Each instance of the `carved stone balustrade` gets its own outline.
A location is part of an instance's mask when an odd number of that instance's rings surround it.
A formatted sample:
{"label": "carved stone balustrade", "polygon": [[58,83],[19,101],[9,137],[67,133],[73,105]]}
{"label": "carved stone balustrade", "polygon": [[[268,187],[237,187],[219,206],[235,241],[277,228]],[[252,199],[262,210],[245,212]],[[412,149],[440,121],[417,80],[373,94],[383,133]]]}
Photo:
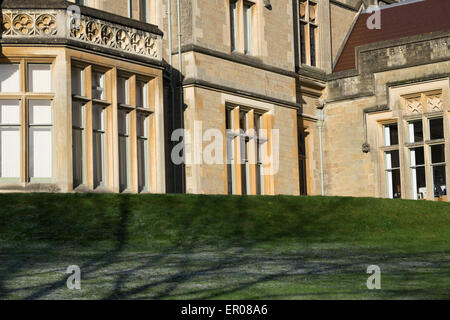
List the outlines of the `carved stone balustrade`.
{"label": "carved stone balustrade", "polygon": [[156,26],[82,6],[78,6],[73,3],[67,1],[51,0],[47,1],[29,0],[14,1],[4,0],[1,6],[1,36],[0,43],[6,44],[10,43],[17,44],[62,44],[89,49],[115,55],[120,55],[128,58],[139,57],[139,60],[146,59],[161,61],[162,57],[162,33]]}

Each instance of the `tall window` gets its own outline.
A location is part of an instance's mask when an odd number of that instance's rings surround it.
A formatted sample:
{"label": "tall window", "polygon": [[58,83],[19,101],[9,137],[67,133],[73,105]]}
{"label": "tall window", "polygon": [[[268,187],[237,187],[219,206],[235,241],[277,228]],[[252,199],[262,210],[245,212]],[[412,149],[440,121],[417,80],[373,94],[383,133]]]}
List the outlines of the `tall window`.
{"label": "tall window", "polygon": [[253,31],[252,24],[252,11],[253,3],[245,2],[244,3],[244,53],[247,54],[251,54],[252,52]]}
{"label": "tall window", "polygon": [[72,86],[72,156],[73,188],[76,188],[81,185],[91,186],[91,188],[103,187],[107,185],[106,173],[107,165],[107,152],[106,148],[107,136],[106,113],[110,104],[110,98],[106,93],[106,72],[99,67],[95,67],[83,64],[82,62],[72,61],[71,76]]}
{"label": "tall window", "polygon": [[385,154],[385,166],[386,176],[387,196],[390,198],[401,198],[401,189],[400,166],[400,160],[398,146],[398,127],[397,123],[390,124],[384,125],[384,142],[385,147],[389,147]]}
{"label": "tall window", "polygon": [[238,37],[238,23],[237,4],[237,0],[231,0],[230,3],[230,21],[231,47],[231,51],[235,51],[237,49]]}
{"label": "tall window", "polygon": [[319,28],[317,16],[318,12],[318,5],[316,1],[310,0],[299,0],[299,6],[298,10],[299,14],[299,32],[298,32],[300,39],[299,38],[300,63],[309,65],[314,66],[318,66],[317,59],[318,35],[318,28]]}
{"label": "tall window", "polygon": [[[150,191],[149,180],[149,124],[149,120],[151,112],[149,108],[149,79],[139,76],[126,77],[120,74],[117,79],[119,108],[118,114],[119,128],[119,147],[120,191],[131,190],[136,190],[138,192],[146,192]],[[137,166],[137,185],[133,186],[131,176],[131,168]],[[135,92],[134,98],[130,96],[130,92]],[[135,131],[131,130],[135,127]],[[132,150],[136,150],[135,154]]]}
{"label": "tall window", "polygon": [[18,61],[14,63],[0,63],[0,181],[13,182],[46,182],[52,178],[52,126],[53,122],[52,115],[52,102],[53,98],[52,87],[52,67],[50,63],[25,63],[25,61]]}
{"label": "tall window", "polygon": [[237,107],[229,107],[226,113],[227,135],[227,158],[228,194],[264,194],[265,187],[264,186],[265,179],[264,170],[264,157],[268,140],[264,134],[263,125],[263,112],[252,109]]}
{"label": "tall window", "polygon": [[230,43],[231,51],[238,51],[245,54],[254,54],[253,41],[254,43],[254,31],[253,25],[254,21],[253,14],[255,3],[256,2],[244,0],[230,0]]}
{"label": "tall window", "polygon": [[74,189],[81,185],[89,186],[94,189],[107,186],[107,167],[108,159],[106,146],[107,140],[107,127],[106,114],[111,103],[110,98],[106,91],[106,71],[96,66],[92,66],[76,61],[72,61],[71,76],[72,102],[72,143],[73,187]]}

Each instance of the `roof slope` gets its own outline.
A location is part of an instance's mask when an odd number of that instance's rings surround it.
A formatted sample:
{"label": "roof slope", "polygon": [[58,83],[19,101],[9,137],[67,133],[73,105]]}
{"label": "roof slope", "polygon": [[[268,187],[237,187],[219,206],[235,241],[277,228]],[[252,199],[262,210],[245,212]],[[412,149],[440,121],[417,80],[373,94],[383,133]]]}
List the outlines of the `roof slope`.
{"label": "roof slope", "polygon": [[422,0],[424,1],[414,2],[389,6],[381,9],[381,29],[368,29],[367,24],[368,18],[374,14],[363,13],[359,16],[339,58],[333,72],[336,72],[355,69],[355,49],[359,46],[377,42],[401,38],[444,30],[450,30],[450,0]]}

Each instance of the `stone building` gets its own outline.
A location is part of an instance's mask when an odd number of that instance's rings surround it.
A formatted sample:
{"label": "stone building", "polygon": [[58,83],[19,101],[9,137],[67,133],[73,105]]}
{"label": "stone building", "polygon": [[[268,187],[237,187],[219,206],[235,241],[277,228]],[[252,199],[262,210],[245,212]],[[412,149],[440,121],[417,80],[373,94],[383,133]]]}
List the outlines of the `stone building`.
{"label": "stone building", "polygon": [[[449,5],[445,0],[412,0],[403,4],[393,0],[96,0],[73,1],[5,0],[1,2],[2,24],[0,75],[0,189],[6,191],[82,191],[150,193],[179,192],[210,194],[244,194],[335,195],[445,199],[449,171],[444,166],[450,159],[448,140],[449,79],[448,21]],[[367,22],[379,13],[381,29],[370,29]],[[365,12],[372,5],[380,5],[381,11]],[[212,152],[208,148],[210,142],[221,142]],[[210,152],[216,162],[208,162],[205,155]],[[174,155],[182,156],[182,163],[174,161]],[[417,18],[413,24],[408,21],[411,14]],[[184,128],[183,138],[175,133]]]}

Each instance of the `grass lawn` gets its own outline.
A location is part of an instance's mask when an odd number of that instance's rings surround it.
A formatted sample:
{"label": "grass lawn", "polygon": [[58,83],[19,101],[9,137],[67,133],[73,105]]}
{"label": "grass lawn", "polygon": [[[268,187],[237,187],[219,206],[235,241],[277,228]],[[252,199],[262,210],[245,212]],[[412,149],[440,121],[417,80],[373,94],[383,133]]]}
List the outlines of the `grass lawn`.
{"label": "grass lawn", "polygon": [[[450,299],[450,204],[436,202],[334,197],[241,197],[172,195],[35,194],[1,194],[0,203],[0,299],[412,299]],[[80,265],[82,274],[82,290],[67,290],[65,269],[70,265]],[[368,290],[366,268],[373,263],[381,268],[381,290]]]}

